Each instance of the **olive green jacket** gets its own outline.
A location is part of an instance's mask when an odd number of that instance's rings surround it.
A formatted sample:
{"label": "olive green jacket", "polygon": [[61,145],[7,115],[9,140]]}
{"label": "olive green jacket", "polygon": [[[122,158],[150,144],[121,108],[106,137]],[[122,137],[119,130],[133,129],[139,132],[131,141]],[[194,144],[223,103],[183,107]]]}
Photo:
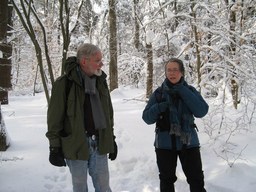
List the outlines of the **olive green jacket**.
{"label": "olive green jacket", "polygon": [[[47,114],[47,118],[48,130],[45,136],[49,139],[50,147],[61,147],[66,159],[79,160],[88,160],[89,156],[88,140],[86,136],[84,124],[85,117],[84,110],[85,92],[82,81],[80,70],[75,57],[72,57],[67,59],[66,68],[66,74],[58,78],[53,85],[52,92]],[[97,77],[96,86],[99,92],[101,102],[106,119],[107,127],[106,129],[99,130],[99,150],[100,154],[113,153],[114,149],[113,138],[114,138],[113,127],[113,109],[109,91],[106,80],[106,74],[103,72],[102,76]]]}

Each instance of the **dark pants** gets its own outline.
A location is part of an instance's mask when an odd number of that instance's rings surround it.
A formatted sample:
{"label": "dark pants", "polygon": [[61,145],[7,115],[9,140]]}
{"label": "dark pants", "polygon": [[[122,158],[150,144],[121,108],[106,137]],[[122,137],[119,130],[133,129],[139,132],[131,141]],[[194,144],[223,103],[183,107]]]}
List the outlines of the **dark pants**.
{"label": "dark pants", "polygon": [[177,179],[176,175],[177,157],[179,157],[183,171],[187,179],[187,181],[190,187],[190,192],[207,192],[204,188],[204,174],[203,176],[201,157],[199,147],[198,148],[184,149],[182,151],[178,151],[161,149],[156,149],[157,165],[158,165],[160,182],[160,191],[163,192],[175,192],[174,185],[174,184]]}

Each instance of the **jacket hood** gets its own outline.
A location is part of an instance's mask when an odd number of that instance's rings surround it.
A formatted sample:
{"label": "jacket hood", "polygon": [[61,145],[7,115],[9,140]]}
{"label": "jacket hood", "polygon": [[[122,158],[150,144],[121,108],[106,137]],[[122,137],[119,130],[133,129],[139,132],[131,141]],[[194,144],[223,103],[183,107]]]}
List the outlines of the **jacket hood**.
{"label": "jacket hood", "polygon": [[82,79],[79,67],[79,64],[77,62],[77,58],[75,56],[67,58],[65,65],[65,73],[69,80],[71,80],[75,82],[81,86],[82,86]]}
{"label": "jacket hood", "polygon": [[67,58],[65,65],[65,73],[69,76],[71,72],[74,68],[78,67],[79,65],[77,62],[77,58],[74,56],[72,57]]}

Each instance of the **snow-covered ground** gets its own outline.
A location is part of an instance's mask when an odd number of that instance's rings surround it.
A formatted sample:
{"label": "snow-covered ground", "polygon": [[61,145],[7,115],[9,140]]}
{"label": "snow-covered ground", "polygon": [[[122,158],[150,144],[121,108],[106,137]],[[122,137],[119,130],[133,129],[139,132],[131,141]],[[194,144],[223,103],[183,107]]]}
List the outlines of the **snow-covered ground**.
{"label": "snow-covered ground", "polygon": [[[45,135],[47,129],[46,120],[46,116],[47,106],[44,93],[40,93],[35,96],[10,96],[9,105],[2,106],[3,115],[9,136],[11,140],[11,145],[6,152],[0,152],[0,192],[72,192],[71,178],[67,167],[58,168],[51,165],[48,161],[48,141]],[[142,112],[146,104],[141,100],[144,95],[144,91],[139,89],[123,88],[119,88],[111,93],[115,114],[115,131],[116,139],[119,149],[118,158],[114,161],[109,161],[110,174],[111,178],[111,187],[113,192],[155,192],[159,191],[159,185],[158,172],[156,164],[153,144],[154,136],[154,125],[146,125],[141,118]],[[227,165],[227,161],[222,158],[217,156],[211,146],[208,135],[206,134],[201,120],[197,120],[201,145],[202,158],[205,175],[205,185],[208,192],[255,192],[256,188],[256,155],[255,151],[256,141],[256,135],[255,130],[240,135],[236,139],[237,145],[248,146],[242,151],[242,155],[231,168]],[[189,190],[185,177],[178,164],[177,173],[176,192],[188,192]],[[92,185],[91,180],[89,180],[89,191],[94,191]]]}

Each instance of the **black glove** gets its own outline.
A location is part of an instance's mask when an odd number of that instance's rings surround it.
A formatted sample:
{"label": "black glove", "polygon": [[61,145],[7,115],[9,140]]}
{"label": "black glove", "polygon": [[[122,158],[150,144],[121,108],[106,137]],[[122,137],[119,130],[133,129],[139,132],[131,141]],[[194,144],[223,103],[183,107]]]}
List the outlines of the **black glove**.
{"label": "black glove", "polygon": [[166,110],[169,106],[169,102],[165,101],[163,102],[162,102],[158,104],[159,112],[161,113],[166,111]]}
{"label": "black glove", "polygon": [[49,160],[52,165],[60,167],[62,166],[66,166],[66,162],[65,162],[63,153],[60,147],[50,147],[50,153]]}
{"label": "black glove", "polygon": [[115,160],[117,156],[118,150],[117,144],[116,143],[114,138],[114,152],[113,153],[109,153],[109,157],[108,158],[113,161],[114,160]]}

